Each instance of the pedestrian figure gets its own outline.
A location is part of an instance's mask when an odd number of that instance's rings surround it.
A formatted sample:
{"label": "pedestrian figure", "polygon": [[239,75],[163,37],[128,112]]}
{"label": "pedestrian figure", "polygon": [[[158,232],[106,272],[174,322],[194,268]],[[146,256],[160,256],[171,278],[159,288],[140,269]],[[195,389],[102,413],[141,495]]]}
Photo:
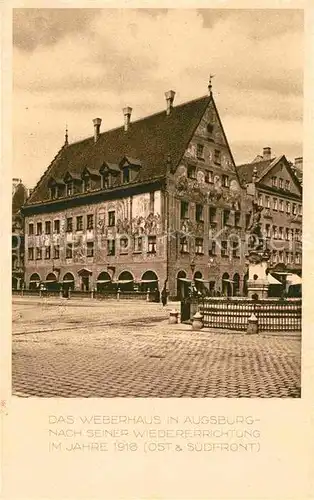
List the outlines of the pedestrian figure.
{"label": "pedestrian figure", "polygon": [[165,287],[162,289],[161,296],[161,301],[163,306],[165,306],[167,303],[167,291]]}

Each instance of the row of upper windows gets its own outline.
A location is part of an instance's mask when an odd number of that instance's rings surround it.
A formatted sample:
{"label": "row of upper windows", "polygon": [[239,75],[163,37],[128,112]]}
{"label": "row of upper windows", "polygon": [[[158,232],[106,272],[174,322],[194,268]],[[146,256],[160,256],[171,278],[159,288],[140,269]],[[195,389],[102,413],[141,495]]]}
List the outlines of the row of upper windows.
{"label": "row of upper windows", "polygon": [[[39,247],[28,247],[28,260],[34,260],[36,255],[36,260],[42,260],[43,256],[43,249],[44,251],[44,259],[60,259],[60,245],[53,245],[53,258],[51,255],[51,246]],[[155,254],[157,249],[157,236],[148,236],[147,241],[147,253],[151,254]],[[144,252],[144,244],[143,237],[138,236],[133,239],[132,251],[137,252]],[[119,253],[122,254],[128,253],[130,246],[130,242],[128,238],[124,237],[125,238],[120,238],[119,243],[120,246]],[[113,239],[107,239],[107,255],[112,256],[116,255],[116,241]],[[94,257],[94,242],[87,242],[86,247],[86,257]],[[73,258],[73,250],[74,246],[72,242],[66,245],[66,253],[65,257],[69,259]]]}
{"label": "row of upper windows", "polygon": [[302,239],[302,234],[301,230],[297,229],[280,227],[274,226],[276,225],[271,226],[270,224],[266,224],[265,227],[265,233],[266,237],[270,238],[273,237],[273,238],[282,240],[291,241],[295,240],[296,241],[301,241]]}
{"label": "row of upper windows", "polygon": [[[213,184],[214,182],[214,172],[211,170],[205,169],[204,172],[204,179],[205,183],[209,184]],[[194,180],[197,178],[196,175],[197,171],[196,166],[192,165],[188,165],[187,170],[187,177]],[[221,177],[221,182],[223,187],[229,188],[230,186],[230,180],[228,175],[223,174]]]}
{"label": "row of upper windows", "polygon": [[293,264],[293,263],[297,264],[301,264],[301,260],[302,258],[300,253],[296,253],[294,254],[291,252],[278,251],[273,251],[271,257],[272,264],[273,263],[282,263]]}
{"label": "row of upper windows", "polygon": [[260,193],[258,196],[258,204],[265,208],[271,208],[276,211],[278,210],[282,212],[286,211],[287,214],[298,215],[302,215],[302,204],[293,203],[279,199],[275,197],[272,198],[268,196],[264,196]]}
{"label": "row of upper windows", "polygon": [[285,180],[282,178],[278,178],[275,176],[273,176],[272,179],[272,185],[273,187],[277,187],[281,189],[285,189],[285,190],[289,191],[291,187],[291,183],[290,180]]}
{"label": "row of upper windows", "polygon": [[[74,230],[74,226],[73,222],[75,219],[75,231],[84,231],[84,220],[83,216],[76,216],[76,218],[70,217],[66,218],[66,232],[71,232]],[[94,229],[94,215],[89,213],[86,217],[86,229],[90,230]],[[116,220],[115,211],[108,211],[108,226],[115,226]],[[52,221],[45,221],[44,234],[48,235],[52,233]],[[59,234],[60,232],[60,220],[58,219],[53,221],[53,232]],[[36,227],[36,235],[43,235],[43,222],[37,222]],[[28,223],[28,235],[34,235],[34,223]]]}
{"label": "row of upper windows", "polygon": [[[222,226],[233,225],[239,227],[241,223],[241,218],[240,205],[238,204],[234,213],[234,221],[231,220],[231,210],[227,209],[222,210]],[[180,215],[181,219],[190,219],[190,207],[189,203],[185,201],[181,201],[181,206]],[[196,222],[204,222],[204,206],[200,204],[196,204],[195,209],[195,218]],[[217,225],[217,207],[209,207],[209,225]]]}
{"label": "row of upper windows", "polygon": [[[196,148],[193,144],[189,149],[189,153],[196,157],[196,158],[200,160],[204,160],[205,158],[205,146],[202,144],[198,143],[197,145],[196,143]],[[221,159],[222,155],[220,149],[214,149],[213,154],[211,150],[208,152],[210,157],[215,164],[217,165],[221,165]]]}

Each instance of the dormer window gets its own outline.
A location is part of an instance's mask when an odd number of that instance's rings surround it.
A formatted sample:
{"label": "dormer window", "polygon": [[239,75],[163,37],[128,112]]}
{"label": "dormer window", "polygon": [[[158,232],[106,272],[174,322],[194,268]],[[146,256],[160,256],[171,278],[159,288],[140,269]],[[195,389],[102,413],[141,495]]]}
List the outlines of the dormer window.
{"label": "dormer window", "polygon": [[83,180],[83,188],[84,192],[89,191],[90,191],[91,187],[91,180],[89,176],[85,176]]}
{"label": "dormer window", "polygon": [[58,186],[53,186],[50,188],[51,198],[51,199],[55,199],[58,198]]}
{"label": "dormer window", "polygon": [[111,173],[107,171],[102,174],[102,188],[105,189],[112,187],[112,175]]}
{"label": "dormer window", "polygon": [[123,183],[127,183],[130,182],[130,171],[129,167],[124,167],[122,173],[122,179]]}
{"label": "dormer window", "polygon": [[56,179],[52,177],[49,181],[48,184],[48,186],[51,200],[52,199],[56,199],[60,196],[62,196],[63,192],[64,183],[63,183],[62,179]]}
{"label": "dormer window", "polygon": [[69,181],[67,184],[66,189],[67,196],[72,196],[73,194],[73,181]]}

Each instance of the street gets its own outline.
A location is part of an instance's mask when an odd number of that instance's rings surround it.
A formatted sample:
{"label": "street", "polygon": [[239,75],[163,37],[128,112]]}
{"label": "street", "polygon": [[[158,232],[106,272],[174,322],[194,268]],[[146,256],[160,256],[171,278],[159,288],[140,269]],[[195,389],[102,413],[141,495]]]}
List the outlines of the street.
{"label": "street", "polygon": [[265,335],[250,335],[210,330],[192,331],[189,325],[168,325],[168,317],[175,304],[168,304],[164,309],[161,304],[127,300],[109,300],[101,302],[94,300],[39,299],[35,297],[13,299],[12,383],[14,395],[25,397],[188,397],[198,398],[233,397],[300,397],[301,336],[289,334]]}

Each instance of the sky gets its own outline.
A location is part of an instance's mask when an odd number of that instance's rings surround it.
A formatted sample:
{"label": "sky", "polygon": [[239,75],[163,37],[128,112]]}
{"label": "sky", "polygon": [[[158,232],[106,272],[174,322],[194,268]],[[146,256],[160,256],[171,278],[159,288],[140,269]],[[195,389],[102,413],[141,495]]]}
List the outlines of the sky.
{"label": "sky", "polygon": [[302,155],[303,63],[303,10],[254,10],[110,9],[13,9],[13,177],[20,177],[29,189],[35,185],[63,144],[67,124],[70,143],[93,135],[93,118],[102,117],[101,131],[123,125],[122,107],[132,106],[132,121],[166,108],[164,92],[171,89],[176,92],[174,105],[203,96],[207,93],[209,75],[213,74],[213,94],[236,164],[249,162],[267,146],[271,147],[274,157],[284,153],[290,161]]}

